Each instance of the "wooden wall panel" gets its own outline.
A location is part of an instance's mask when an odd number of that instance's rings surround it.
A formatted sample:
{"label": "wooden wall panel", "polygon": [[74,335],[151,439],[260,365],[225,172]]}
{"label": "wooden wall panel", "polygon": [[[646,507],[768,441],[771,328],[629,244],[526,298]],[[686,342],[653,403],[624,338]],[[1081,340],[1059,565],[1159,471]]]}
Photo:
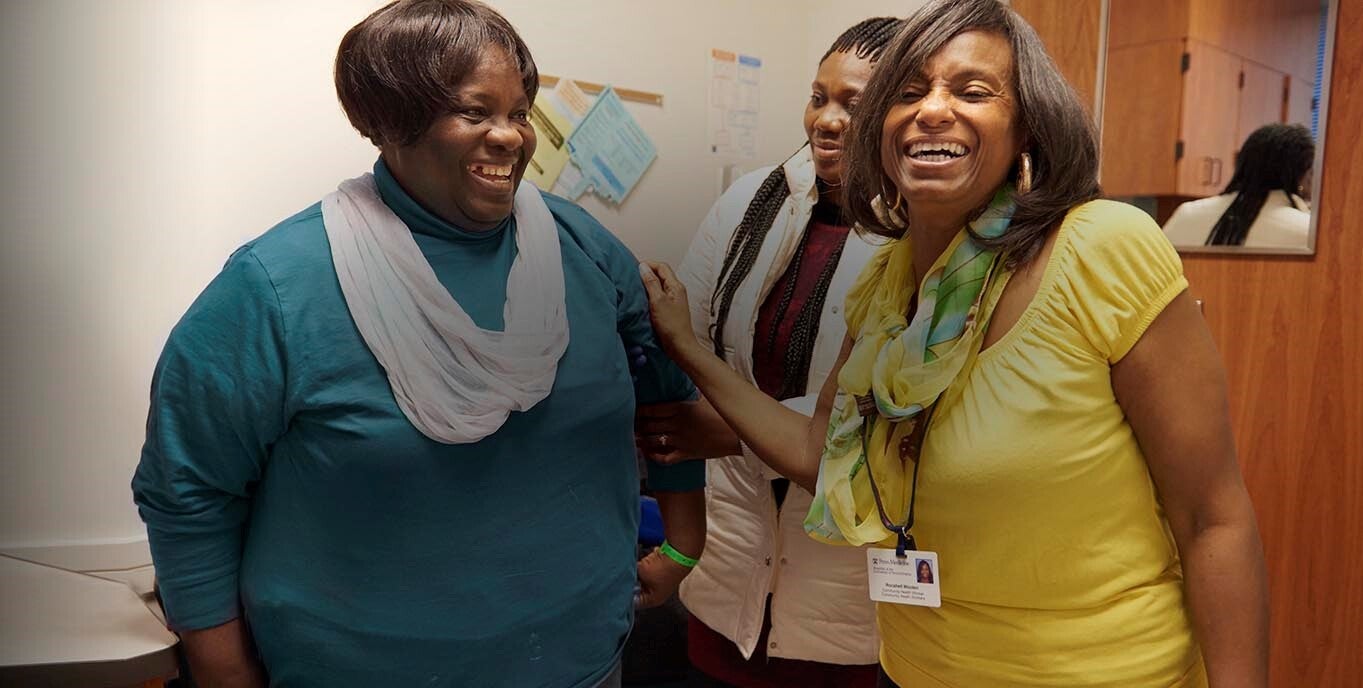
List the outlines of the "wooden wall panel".
{"label": "wooden wall panel", "polygon": [[[1363,675],[1363,289],[1358,285],[1363,259],[1363,150],[1356,133],[1363,129],[1363,100],[1350,97],[1353,85],[1363,80],[1363,41],[1336,40],[1321,195],[1315,208],[1321,213],[1316,255],[1309,258],[1187,255],[1184,264],[1195,295],[1205,301],[1205,314],[1226,360],[1241,465],[1257,512],[1267,554],[1272,603],[1272,685],[1276,687],[1353,688]],[[1341,0],[1336,37],[1363,35],[1363,0]]]}
{"label": "wooden wall panel", "polygon": [[1079,94],[1086,107],[1092,112],[1097,86],[1097,68],[1100,37],[1101,0],[1013,0],[1010,5],[1035,29],[1062,73]]}

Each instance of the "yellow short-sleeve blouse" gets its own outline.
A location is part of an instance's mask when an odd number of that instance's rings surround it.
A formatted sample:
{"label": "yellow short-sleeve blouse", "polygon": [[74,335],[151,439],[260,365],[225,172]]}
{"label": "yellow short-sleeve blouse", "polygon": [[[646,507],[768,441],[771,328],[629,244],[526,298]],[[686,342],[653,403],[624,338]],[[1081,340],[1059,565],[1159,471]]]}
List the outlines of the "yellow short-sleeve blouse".
{"label": "yellow short-sleeve blouse", "polygon": [[[1014,327],[975,359],[940,400],[923,446],[914,531],[919,547],[940,553],[941,609],[881,604],[878,611],[883,663],[890,677],[903,686],[1203,686],[1206,680],[1184,602],[1181,569],[1175,545],[1141,451],[1113,391],[1110,370],[1130,350],[1162,309],[1187,286],[1178,256],[1151,218],[1130,205],[1096,200],[1072,210],[1062,224],[1037,293]],[[996,303],[1002,283],[989,296]]]}

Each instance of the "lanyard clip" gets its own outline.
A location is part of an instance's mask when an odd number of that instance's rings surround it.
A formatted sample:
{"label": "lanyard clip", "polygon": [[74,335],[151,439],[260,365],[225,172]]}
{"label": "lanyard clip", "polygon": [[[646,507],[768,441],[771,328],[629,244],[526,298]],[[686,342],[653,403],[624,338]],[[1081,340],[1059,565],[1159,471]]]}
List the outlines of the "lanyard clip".
{"label": "lanyard clip", "polygon": [[916,543],[912,535],[908,533],[906,528],[900,528],[897,532],[896,556],[899,558],[906,558],[906,550],[917,550]]}

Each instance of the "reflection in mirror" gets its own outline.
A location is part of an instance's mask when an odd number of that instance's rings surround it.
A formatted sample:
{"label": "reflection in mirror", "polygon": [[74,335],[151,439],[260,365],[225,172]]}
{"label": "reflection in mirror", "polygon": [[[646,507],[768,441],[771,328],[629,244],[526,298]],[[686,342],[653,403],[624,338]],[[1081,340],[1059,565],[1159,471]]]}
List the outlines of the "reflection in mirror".
{"label": "reflection in mirror", "polygon": [[1109,0],[1102,119],[1102,184],[1106,194],[1138,205],[1154,216],[1180,251],[1227,251],[1311,254],[1314,249],[1314,228],[1310,208],[1324,137],[1324,95],[1328,88],[1330,36],[1335,0]]}

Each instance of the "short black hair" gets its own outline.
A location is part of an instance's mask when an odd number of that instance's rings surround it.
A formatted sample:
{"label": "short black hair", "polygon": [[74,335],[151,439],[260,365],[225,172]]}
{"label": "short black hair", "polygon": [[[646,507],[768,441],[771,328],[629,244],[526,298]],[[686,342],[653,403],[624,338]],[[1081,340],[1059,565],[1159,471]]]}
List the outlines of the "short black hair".
{"label": "short black hair", "polygon": [[1014,80],[1018,96],[1017,122],[1032,162],[1032,189],[1015,197],[1016,208],[1007,231],[999,238],[972,237],[980,244],[1001,253],[1010,268],[1027,262],[1037,255],[1051,230],[1057,227],[1071,208],[1100,196],[1098,173],[1098,147],[1095,125],[1073,88],[1064,79],[1032,27],[1001,0],[933,0],[908,18],[887,49],[861,96],[861,102],[852,118],[846,149],[848,176],[844,191],[844,210],[867,232],[896,239],[904,234],[904,226],[879,212],[873,200],[880,196],[887,206],[891,202],[882,195],[894,186],[882,168],[880,148],[883,123],[904,84],[919,74],[931,57],[956,36],[971,30],[994,31],[1010,40],[1014,59]]}
{"label": "short black hair", "polygon": [[529,49],[511,24],[499,13],[477,0],[397,0],[377,10],[344,34],[336,56],[334,78],[340,104],[352,125],[375,145],[409,145],[416,142],[454,104],[454,91],[492,46],[506,51],[518,68],[527,99],[534,102],[540,79]]}

